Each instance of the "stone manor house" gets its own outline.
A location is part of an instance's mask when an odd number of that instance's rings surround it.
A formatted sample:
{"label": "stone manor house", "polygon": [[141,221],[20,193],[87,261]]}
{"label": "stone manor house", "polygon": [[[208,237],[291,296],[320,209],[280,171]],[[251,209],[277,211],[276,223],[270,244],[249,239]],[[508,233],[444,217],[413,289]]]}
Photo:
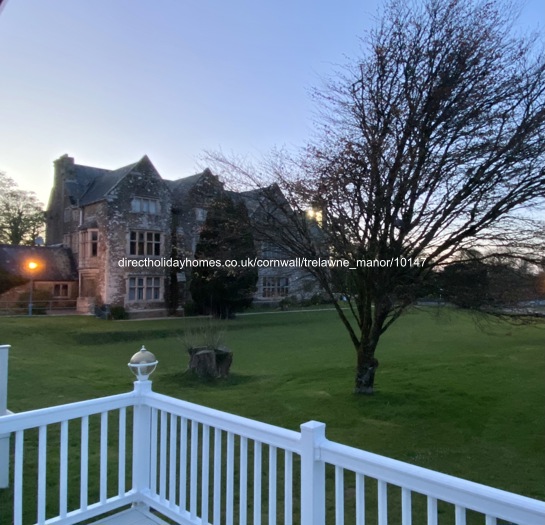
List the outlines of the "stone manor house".
{"label": "stone manor house", "polygon": [[[122,260],[170,258],[176,242],[178,258],[193,257],[207,210],[217,197],[226,191],[220,180],[208,169],[198,174],[176,180],[163,179],[146,155],[136,163],[114,170],[103,169],[76,164],[74,158],[64,155],[54,162],[54,182],[46,215],[46,247],[61,246],[72,255],[77,273],[77,282],[73,284],[70,295],[77,298],[77,309],[81,312],[93,312],[96,305],[120,305],[135,315],[142,310],[165,312],[165,301],[171,269],[163,267],[139,267],[120,264]],[[300,270],[285,268],[260,269],[254,301],[275,302],[287,296],[303,297],[315,291],[314,281]],[[183,305],[189,297],[188,284],[191,274],[181,269],[177,274],[179,303]],[[256,191],[230,194],[234,198],[245,203],[251,220],[255,211]],[[264,242],[255,241],[258,258],[278,257],[278,252]]]}

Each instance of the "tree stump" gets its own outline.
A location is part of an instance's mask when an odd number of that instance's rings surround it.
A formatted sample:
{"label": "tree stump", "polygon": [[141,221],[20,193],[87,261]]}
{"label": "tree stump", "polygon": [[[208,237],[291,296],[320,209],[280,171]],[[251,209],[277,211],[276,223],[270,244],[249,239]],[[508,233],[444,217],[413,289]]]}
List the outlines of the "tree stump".
{"label": "tree stump", "polygon": [[216,348],[202,347],[188,348],[189,358],[189,362],[188,369],[198,377],[208,379],[224,378],[228,377],[229,372],[233,357],[231,351],[225,347]]}
{"label": "tree stump", "polygon": [[215,356],[216,366],[218,377],[222,378],[226,378],[228,377],[233,358],[232,352],[228,348],[224,347],[221,347],[215,350]]}

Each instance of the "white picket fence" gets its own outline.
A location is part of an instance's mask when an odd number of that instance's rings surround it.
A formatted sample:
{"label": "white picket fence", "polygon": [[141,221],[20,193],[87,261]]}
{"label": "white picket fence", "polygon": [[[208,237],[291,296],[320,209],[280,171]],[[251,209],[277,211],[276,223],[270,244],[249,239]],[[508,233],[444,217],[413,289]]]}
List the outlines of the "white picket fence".
{"label": "white picket fence", "polygon": [[0,509],[0,524],[74,524],[132,504],[143,504],[178,524],[286,524],[321,525],[326,523],[385,525],[389,523],[436,525],[440,523],[496,525],[499,520],[520,525],[543,525],[545,521],[545,503],[429,470],[329,441],[325,436],[325,424],[311,421],[302,425],[299,433],[153,393],[150,381],[137,381],[133,392],[124,394],[0,417],[0,435],[12,435],[12,467],[11,481],[13,498]]}

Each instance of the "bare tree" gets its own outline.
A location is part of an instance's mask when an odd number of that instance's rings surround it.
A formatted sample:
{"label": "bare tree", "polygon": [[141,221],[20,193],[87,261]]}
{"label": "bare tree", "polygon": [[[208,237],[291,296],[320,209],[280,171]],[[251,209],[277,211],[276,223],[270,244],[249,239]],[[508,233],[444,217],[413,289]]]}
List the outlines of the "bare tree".
{"label": "bare tree", "polygon": [[0,171],[0,243],[16,245],[25,244],[33,245],[37,237],[43,232],[44,222],[44,217],[43,206],[38,200],[34,192],[27,191],[19,189],[15,181],[5,174]]}
{"label": "bare tree", "polygon": [[523,324],[533,321],[537,317],[542,313],[530,307],[545,299],[545,294],[539,289],[539,265],[530,264],[525,260],[511,256],[507,257],[492,256],[472,250],[464,250],[441,271],[436,272],[435,293],[440,290],[442,300],[478,314],[485,313],[514,323]]}
{"label": "bare tree", "polygon": [[[432,272],[462,250],[475,249],[532,260],[543,247],[543,227],[534,211],[545,197],[545,55],[536,51],[538,39],[514,37],[509,27],[513,14],[502,1],[438,0],[410,2],[391,0],[377,26],[364,40],[363,55],[316,94],[322,112],[317,138],[297,160],[278,155],[260,171],[216,153],[209,157],[230,174],[261,184],[262,215],[267,215],[263,232],[293,256],[341,258],[351,261],[351,269],[340,271],[325,267],[309,268],[335,303],[336,309],[350,336],[357,355],[355,393],[372,393],[378,361],[375,354],[380,337],[413,301]],[[275,179],[287,201],[283,201],[268,183]],[[348,299],[348,311],[339,303],[339,292]],[[310,208],[315,210],[312,219],[304,212]]]}

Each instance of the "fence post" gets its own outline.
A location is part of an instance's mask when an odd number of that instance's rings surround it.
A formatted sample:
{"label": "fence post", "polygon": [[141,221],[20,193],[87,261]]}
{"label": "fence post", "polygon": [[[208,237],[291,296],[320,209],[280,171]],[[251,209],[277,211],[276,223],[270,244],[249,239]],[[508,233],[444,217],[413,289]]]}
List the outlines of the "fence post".
{"label": "fence post", "polygon": [[326,424],[314,421],[310,421],[301,425],[301,525],[325,525],[325,463],[319,458],[319,446],[321,442],[325,440],[325,432]]}
{"label": "fence post", "polygon": [[[0,345],[0,416],[6,415],[8,413],[7,408],[7,396],[8,374],[8,361],[10,345]],[[10,459],[9,455],[10,451],[10,436],[9,435],[0,435],[0,489],[9,487],[9,467]]]}
{"label": "fence post", "polygon": [[134,406],[133,421],[133,439],[132,476],[133,488],[138,495],[149,492],[150,486],[150,463],[151,415],[151,408],[145,404],[145,396],[152,391],[152,382],[148,380],[138,380],[134,382],[134,391],[137,395]]}

